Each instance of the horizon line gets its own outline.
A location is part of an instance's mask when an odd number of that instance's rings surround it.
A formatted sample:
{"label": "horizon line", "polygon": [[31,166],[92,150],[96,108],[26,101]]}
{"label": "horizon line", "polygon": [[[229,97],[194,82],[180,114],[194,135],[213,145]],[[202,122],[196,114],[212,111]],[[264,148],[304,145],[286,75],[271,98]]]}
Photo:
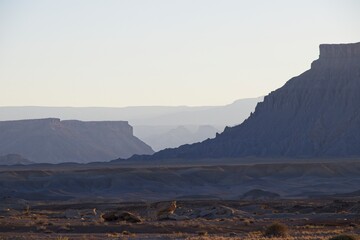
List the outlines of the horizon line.
{"label": "horizon line", "polygon": [[122,106],[117,106],[119,107],[113,106],[66,106],[58,105],[60,106],[32,105],[15,105],[11,106],[7,105],[0,105],[0,108],[21,108],[19,107],[28,108],[36,107],[39,108],[130,108],[151,107],[200,107],[217,107],[226,106],[234,103],[237,101],[255,99],[265,97],[265,95],[263,96],[252,97],[242,98],[236,99],[229,103],[220,105],[142,105]]}

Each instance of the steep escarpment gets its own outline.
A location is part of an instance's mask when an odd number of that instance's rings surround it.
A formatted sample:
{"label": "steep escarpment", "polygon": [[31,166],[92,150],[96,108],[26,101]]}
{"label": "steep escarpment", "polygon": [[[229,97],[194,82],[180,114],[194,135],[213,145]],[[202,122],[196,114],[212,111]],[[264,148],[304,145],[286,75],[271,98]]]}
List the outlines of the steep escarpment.
{"label": "steep escarpment", "polygon": [[34,162],[58,163],[63,162],[78,162],[107,161],[115,158],[121,156],[125,158],[137,154],[149,154],[153,153],[151,148],[133,135],[132,127],[127,122],[123,121],[84,122],[74,120],[60,121],[60,119],[51,118],[45,119],[10,121],[0,121],[0,155],[5,155],[11,153],[17,153]]}
{"label": "steep escarpment", "polygon": [[237,157],[248,156],[273,157],[347,157],[360,156],[360,43],[352,44],[326,44],[320,45],[320,58],[312,63],[311,69],[289,80],[284,86],[265,97],[264,101],[258,104],[253,114],[240,125],[230,128],[226,128],[224,132],[215,138],[196,144],[182,146],[176,149],[168,149],[157,153],[151,156],[143,156],[142,158],[154,159],[169,158]]}

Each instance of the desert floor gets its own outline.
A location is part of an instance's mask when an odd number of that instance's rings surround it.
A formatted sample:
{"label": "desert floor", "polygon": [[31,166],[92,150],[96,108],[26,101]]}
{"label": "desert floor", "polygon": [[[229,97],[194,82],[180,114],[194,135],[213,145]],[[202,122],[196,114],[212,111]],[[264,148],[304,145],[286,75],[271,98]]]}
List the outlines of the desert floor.
{"label": "desert floor", "polygon": [[298,200],[294,199],[280,200],[235,200],[190,200],[155,202],[125,202],[90,200],[86,201],[44,202],[31,202],[10,198],[1,200],[0,209],[0,239],[103,239],[243,239],[267,239],[264,235],[265,228],[275,222],[279,222],[288,226],[288,237],[276,238],[271,239],[328,239],[333,236],[343,233],[354,234],[360,234],[360,199],[355,198],[341,199],[312,199]]}

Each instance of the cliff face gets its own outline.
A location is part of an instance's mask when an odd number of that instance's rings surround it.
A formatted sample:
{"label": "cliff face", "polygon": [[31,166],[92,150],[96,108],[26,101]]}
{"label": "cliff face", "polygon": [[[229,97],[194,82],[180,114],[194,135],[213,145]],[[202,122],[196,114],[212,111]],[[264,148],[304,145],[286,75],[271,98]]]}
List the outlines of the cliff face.
{"label": "cliff face", "polygon": [[133,135],[132,128],[128,123],[123,121],[103,122],[85,122],[73,120],[61,121],[58,119],[46,119],[11,121],[0,121],[0,155],[5,155],[11,153],[17,153],[35,162],[57,163],[64,162],[78,162],[107,161],[121,156],[125,158],[137,154],[149,154],[153,153],[151,148]]}
{"label": "cliff face", "polygon": [[226,129],[214,139],[207,140],[201,143],[181,146],[177,149],[165,150],[146,158],[188,158],[211,157],[237,157],[248,156],[271,157],[345,157],[360,156],[360,43],[353,44],[328,44],[320,45],[320,58],[312,63],[311,69],[298,76],[291,79],[282,87],[266,96],[263,102],[259,103],[251,116],[240,125]]}
{"label": "cliff face", "polygon": [[321,44],[320,47],[320,60],[339,59],[344,59],[359,58],[360,56],[360,52],[359,43],[353,43],[349,44]]}

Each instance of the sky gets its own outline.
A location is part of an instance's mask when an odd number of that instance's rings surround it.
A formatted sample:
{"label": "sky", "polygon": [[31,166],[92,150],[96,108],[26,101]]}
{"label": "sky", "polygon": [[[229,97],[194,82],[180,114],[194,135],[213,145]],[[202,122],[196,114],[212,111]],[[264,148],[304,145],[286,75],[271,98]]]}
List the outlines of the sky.
{"label": "sky", "polygon": [[311,62],[318,58],[320,43],[339,43],[360,42],[360,0],[303,0],[299,1],[283,0],[264,1],[218,0],[96,0],[0,0],[0,106],[98,106],[111,107],[165,105],[169,106],[182,105],[196,106],[205,105],[224,105],[238,99],[262,96],[282,86],[286,81],[310,68]]}

